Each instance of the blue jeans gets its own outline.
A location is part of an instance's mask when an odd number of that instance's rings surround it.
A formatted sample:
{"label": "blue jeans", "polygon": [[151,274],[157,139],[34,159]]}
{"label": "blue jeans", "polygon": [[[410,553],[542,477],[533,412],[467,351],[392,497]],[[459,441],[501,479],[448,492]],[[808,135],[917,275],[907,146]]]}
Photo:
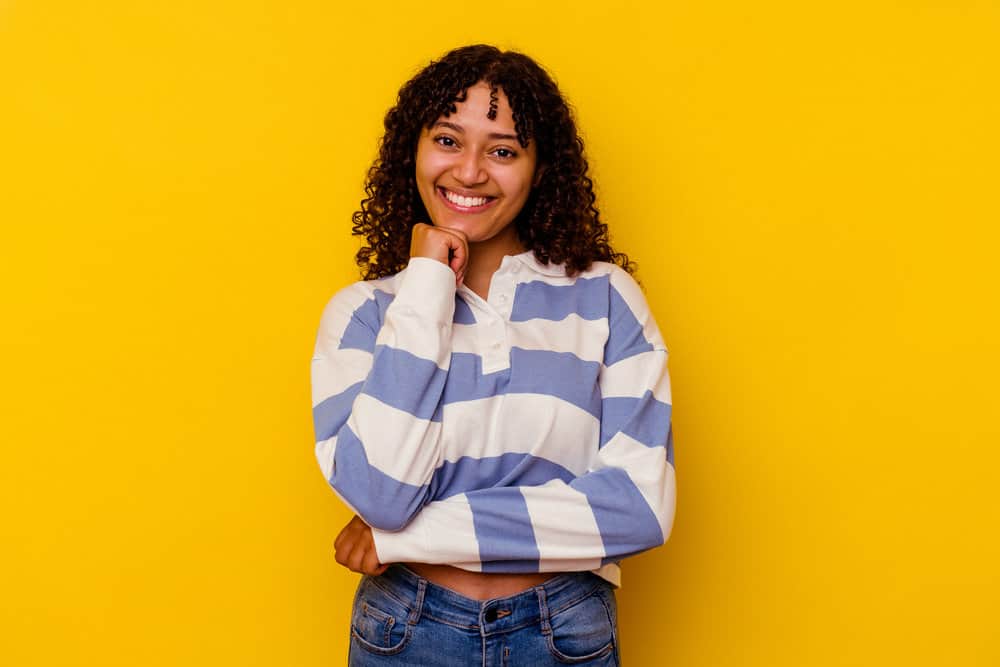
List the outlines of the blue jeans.
{"label": "blue jeans", "polygon": [[619,666],[616,602],[612,585],[589,572],[558,575],[540,585],[509,597],[481,601],[469,598],[420,577],[404,566],[394,564],[380,577],[363,576],[356,593],[352,615],[349,666],[366,667],[373,665],[454,666],[529,666],[560,665]]}

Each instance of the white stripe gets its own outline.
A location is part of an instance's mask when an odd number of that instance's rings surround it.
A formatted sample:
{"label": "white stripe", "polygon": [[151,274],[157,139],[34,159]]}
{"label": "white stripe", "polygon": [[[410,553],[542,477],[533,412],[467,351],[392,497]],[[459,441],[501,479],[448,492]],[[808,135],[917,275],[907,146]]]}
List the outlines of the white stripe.
{"label": "white stripe", "polygon": [[[599,527],[585,495],[570,487],[559,479],[539,487],[522,487],[521,491],[533,526],[540,559],[544,564],[546,571],[593,569],[601,567],[601,560],[605,554]],[[580,559],[580,553],[596,555],[589,559]]]}
{"label": "white stripe", "polygon": [[665,540],[670,533],[675,511],[675,470],[666,460],[664,447],[648,447],[623,433],[619,433],[599,452],[603,464],[623,467],[657,518]]}
{"label": "white stripe", "polygon": [[313,407],[330,397],[341,393],[349,387],[366,379],[371,369],[372,363],[372,354],[366,351],[354,349],[345,349],[334,352],[335,358],[313,357],[311,364],[312,386],[312,403]]}
{"label": "white stripe", "polygon": [[[472,509],[465,495],[461,494],[435,504],[440,509],[435,522],[424,527],[428,535],[430,563],[449,563],[449,555],[466,552],[478,559],[479,547],[476,535]],[[468,563],[474,571],[481,571],[482,567],[479,563]],[[419,521],[421,515],[416,517]]]}
{"label": "white stripe", "polygon": [[381,345],[405,351],[413,355],[433,362],[443,370],[450,351],[447,341],[450,337],[451,324],[440,323],[434,315],[428,316],[409,306],[394,302],[387,311],[385,320],[376,340],[376,346]]}
{"label": "white stripe", "polygon": [[631,311],[643,328],[643,334],[647,341],[652,344],[655,348],[662,349],[666,347],[639,286],[631,276],[623,270],[610,272],[610,281],[613,288],[620,294]]}
{"label": "white stripe", "polygon": [[595,320],[585,320],[576,313],[572,313],[560,322],[536,318],[526,322],[512,322],[508,324],[508,340],[510,345],[524,349],[549,351],[558,353],[565,352],[571,353],[586,361],[602,363],[604,354],[604,345],[608,338],[608,323],[606,318]]}
{"label": "white stripe", "polygon": [[479,547],[476,539],[472,509],[464,495],[456,495],[445,500],[432,503],[428,506],[432,511],[418,513],[402,532],[390,532],[372,529],[378,555],[382,563],[405,562],[444,563],[472,571],[482,571],[481,563],[466,559],[479,559]]}
{"label": "white stripe", "polygon": [[481,325],[453,324],[452,330],[451,349],[453,353],[463,353],[480,354],[485,345],[478,341],[477,330]]}
{"label": "white stripe", "polygon": [[[586,472],[598,454],[599,423],[591,414],[556,397],[537,394],[508,394],[477,400],[449,404],[444,407],[442,419],[443,426],[442,439],[443,459],[454,462],[463,456],[476,458],[495,457],[507,453],[525,453],[557,463],[578,476]],[[483,433],[486,424],[494,425],[493,433]]]}
{"label": "white stripe", "polygon": [[340,290],[327,303],[321,316],[319,331],[325,340],[321,339],[317,340],[317,356],[323,351],[328,353],[338,347],[343,333],[352,321],[351,315],[368,300],[374,299],[374,287],[366,283],[355,283]]}
{"label": "white stripe", "polygon": [[[361,393],[355,403],[353,413],[346,423],[363,444],[369,464],[398,481],[419,486],[427,484],[438,463],[436,443],[440,435],[441,424],[416,417],[405,411],[386,404],[367,394]],[[357,415],[364,415],[360,420]]]}
{"label": "white stripe", "polygon": [[654,397],[661,402],[672,404],[672,398],[670,380],[665,368],[668,353],[664,350],[653,350],[629,357],[609,366],[602,367],[600,382],[602,398],[617,397],[627,397],[640,398],[648,388],[652,388]]}
{"label": "white stripe", "polygon": [[450,352],[450,342],[454,307],[454,274],[445,264],[428,258],[414,257],[409,264],[400,283],[392,286],[396,289],[394,300],[388,308],[375,344],[382,345],[406,351],[418,357],[432,361],[442,368],[446,365]]}
{"label": "white stripe", "polygon": [[315,448],[315,453],[325,480],[329,481],[332,476],[336,446],[336,436],[324,440],[316,443]]}

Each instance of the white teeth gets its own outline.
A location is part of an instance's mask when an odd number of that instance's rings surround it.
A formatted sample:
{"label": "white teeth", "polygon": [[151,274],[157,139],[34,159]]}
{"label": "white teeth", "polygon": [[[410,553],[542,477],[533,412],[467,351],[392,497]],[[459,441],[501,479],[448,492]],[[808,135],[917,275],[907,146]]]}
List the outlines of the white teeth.
{"label": "white teeth", "polygon": [[483,197],[467,197],[455,194],[449,191],[445,190],[445,195],[448,200],[462,207],[475,207],[484,205],[487,201],[487,198]]}

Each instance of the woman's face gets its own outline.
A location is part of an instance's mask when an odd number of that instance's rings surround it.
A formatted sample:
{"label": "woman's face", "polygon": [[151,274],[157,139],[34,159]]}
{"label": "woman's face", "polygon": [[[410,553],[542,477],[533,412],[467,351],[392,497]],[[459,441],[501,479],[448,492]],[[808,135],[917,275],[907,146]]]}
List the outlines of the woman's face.
{"label": "woman's face", "polygon": [[471,243],[490,241],[519,248],[516,232],[511,223],[527,201],[535,176],[537,155],[534,140],[524,149],[517,140],[512,112],[505,94],[499,89],[495,121],[487,117],[490,105],[490,88],[481,81],[468,89],[466,102],[456,103],[457,112],[438,119],[432,127],[421,132],[416,150],[416,181],[421,198],[433,225],[461,230]]}

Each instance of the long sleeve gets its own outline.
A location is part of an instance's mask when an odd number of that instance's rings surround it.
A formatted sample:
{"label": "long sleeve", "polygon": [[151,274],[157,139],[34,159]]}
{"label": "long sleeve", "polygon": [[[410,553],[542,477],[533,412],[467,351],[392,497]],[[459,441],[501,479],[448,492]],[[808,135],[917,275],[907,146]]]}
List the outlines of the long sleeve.
{"label": "long sleeve", "polygon": [[[413,258],[404,273],[394,297],[360,283],[338,292],[324,309],[311,366],[316,455],[326,479],[342,499],[371,526],[397,531],[406,525],[428,500],[428,485],[440,460],[440,416],[437,411],[449,367],[451,329],[455,303],[454,273],[444,264],[427,258]],[[380,302],[389,302],[380,323]]]}
{"label": "long sleeve", "polygon": [[587,472],[568,481],[556,479],[538,486],[500,486],[473,490],[428,503],[403,531],[373,530],[380,561],[445,563],[472,570],[514,572],[594,570],[665,542],[671,530],[676,505],[671,420],[671,390],[667,367],[668,353],[638,285],[624,271],[611,274],[607,341],[599,378],[601,394],[601,434],[598,454]]}

